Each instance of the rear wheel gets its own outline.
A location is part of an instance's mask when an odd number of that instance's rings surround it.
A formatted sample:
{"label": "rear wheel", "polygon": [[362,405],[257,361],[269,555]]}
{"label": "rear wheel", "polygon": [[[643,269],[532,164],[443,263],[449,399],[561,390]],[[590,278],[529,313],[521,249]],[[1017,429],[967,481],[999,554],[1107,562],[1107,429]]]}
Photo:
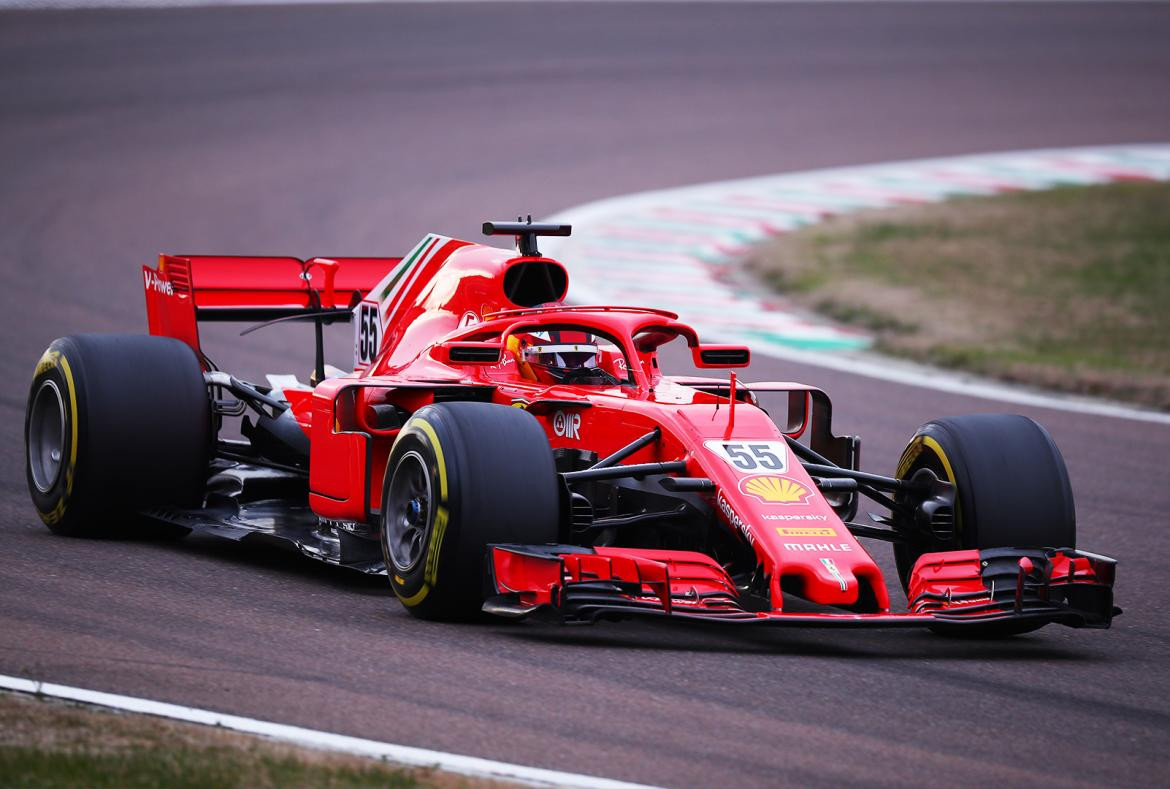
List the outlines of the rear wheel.
{"label": "rear wheel", "polygon": [[[903,589],[907,589],[914,564],[921,555],[928,552],[1005,547],[1076,547],[1075,507],[1067,472],[1061,453],[1045,429],[1028,417],[1005,414],[981,414],[937,419],[922,426],[912,438],[898,462],[897,477],[907,480],[923,467],[955,485],[957,493],[953,537],[945,542],[927,534],[895,546],[895,558]],[[980,635],[1020,632],[1035,627],[1006,624],[980,630]]]}
{"label": "rear wheel", "polygon": [[198,359],[187,345],[169,338],[135,335],[80,335],[54,340],[37,365],[30,390],[25,419],[26,475],[29,491],[41,519],[52,532],[73,536],[104,536],[124,532],[141,508],[155,504],[186,505],[197,504],[205,483],[211,442],[210,405]]}
{"label": "rear wheel", "polygon": [[405,424],[392,449],[384,481],[380,533],[387,573],[396,596],[412,614],[429,619],[456,620],[477,616],[484,600],[484,571],[487,546],[492,543],[543,544],[557,541],[559,501],[555,463],[546,437],[535,417],[521,409],[485,403],[458,402],[430,405],[419,410]]}

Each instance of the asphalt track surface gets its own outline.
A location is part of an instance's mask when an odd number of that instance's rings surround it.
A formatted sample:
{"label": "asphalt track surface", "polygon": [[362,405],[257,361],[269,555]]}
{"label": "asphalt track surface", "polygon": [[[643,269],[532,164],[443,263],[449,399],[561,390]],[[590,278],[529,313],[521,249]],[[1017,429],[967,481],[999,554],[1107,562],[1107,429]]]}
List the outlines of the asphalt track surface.
{"label": "asphalt track surface", "polygon": [[[1170,719],[1165,521],[1170,495],[1165,465],[1170,427],[1032,409],[1065,451],[1077,498],[1081,546],[1120,559],[1118,602],[1127,610],[1110,631],[1045,630],[1001,643],[968,643],[903,631],[728,631],[630,623],[583,629],[425,624],[408,617],[382,584],[287,555],[213,541],[91,541],[54,538],[37,522],[24,488],[21,429],[28,376],[47,342],[68,332],[145,330],[138,266],[164,250],[312,255],[400,253],[429,229],[472,238],[481,219],[540,214],[623,192],[796,169],[1003,149],[1164,140],[1170,128],[1170,6],[838,5],[461,5],[456,4],[0,14],[0,259],[3,267],[0,546],[0,671],[457,753],[673,786],[801,784],[1166,784]],[[758,358],[754,377],[817,381],[835,397],[840,430],[862,434],[866,469],[889,472],[913,428],[935,415],[1004,409],[998,404]],[[206,341],[219,365],[246,373],[309,370],[308,334],[274,329],[241,341],[219,328]],[[344,365],[349,341],[341,330],[333,358]]]}

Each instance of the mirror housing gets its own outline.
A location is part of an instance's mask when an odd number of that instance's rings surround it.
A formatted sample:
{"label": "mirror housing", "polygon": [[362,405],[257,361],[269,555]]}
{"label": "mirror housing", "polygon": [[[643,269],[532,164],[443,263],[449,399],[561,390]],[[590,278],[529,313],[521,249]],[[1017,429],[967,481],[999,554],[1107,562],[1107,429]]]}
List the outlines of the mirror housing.
{"label": "mirror housing", "polygon": [[750,362],[750,350],[747,346],[703,344],[692,347],[693,360],[696,367],[703,368],[738,368],[747,367]]}
{"label": "mirror housing", "polygon": [[498,342],[452,341],[439,344],[435,349],[435,355],[438,360],[447,364],[456,365],[476,365],[491,366],[499,364],[502,358],[503,346]]}

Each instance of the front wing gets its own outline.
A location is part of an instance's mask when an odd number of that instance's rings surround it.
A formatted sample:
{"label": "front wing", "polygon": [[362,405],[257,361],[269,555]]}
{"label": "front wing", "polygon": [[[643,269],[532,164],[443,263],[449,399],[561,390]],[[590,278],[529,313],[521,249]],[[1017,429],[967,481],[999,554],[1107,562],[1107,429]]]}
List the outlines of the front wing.
{"label": "front wing", "polygon": [[742,594],[726,571],[709,557],[696,552],[552,545],[493,545],[488,552],[490,595],[484,605],[485,612],[513,618],[544,615],[565,623],[585,623],[636,616],[774,626],[889,627],[987,625],[993,623],[1040,625],[1054,622],[1074,627],[1109,627],[1112,617],[1122,612],[1113,605],[1114,559],[1069,549],[999,549],[956,551],[922,555],[912,572],[907,612],[837,613],[792,613],[774,609],[761,611],[753,598]]}

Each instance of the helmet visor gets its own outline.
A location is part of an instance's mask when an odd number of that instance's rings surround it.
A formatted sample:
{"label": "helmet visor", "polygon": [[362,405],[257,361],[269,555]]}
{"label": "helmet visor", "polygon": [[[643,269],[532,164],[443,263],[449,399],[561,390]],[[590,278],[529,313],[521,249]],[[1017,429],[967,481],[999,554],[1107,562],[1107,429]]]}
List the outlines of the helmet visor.
{"label": "helmet visor", "polygon": [[565,370],[597,367],[598,346],[590,344],[548,344],[531,346],[525,349],[525,360],[531,364],[536,364],[547,368]]}

